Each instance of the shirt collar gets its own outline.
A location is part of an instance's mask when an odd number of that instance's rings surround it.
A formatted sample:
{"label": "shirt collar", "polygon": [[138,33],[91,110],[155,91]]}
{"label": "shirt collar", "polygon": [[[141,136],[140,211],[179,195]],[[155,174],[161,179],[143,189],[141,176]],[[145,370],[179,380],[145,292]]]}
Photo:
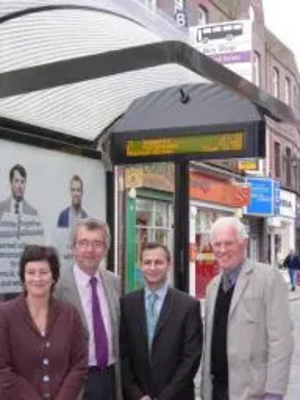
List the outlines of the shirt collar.
{"label": "shirt collar", "polygon": [[[238,278],[243,265],[244,264],[240,264],[234,269],[230,271],[227,275],[229,279],[230,283],[232,286],[236,284]],[[225,274],[224,271],[223,273]]]}
{"label": "shirt collar", "polygon": [[[87,287],[90,283],[91,276],[87,274],[76,264],[74,266],[74,272],[76,279],[76,280],[81,287]],[[95,276],[99,282],[99,278],[97,273]]]}
{"label": "shirt collar", "polygon": [[147,298],[153,293],[155,293],[160,299],[164,299],[167,293],[169,287],[169,283],[167,282],[165,282],[165,284],[163,286],[156,290],[154,292],[149,289],[149,287],[145,286],[145,297]]}

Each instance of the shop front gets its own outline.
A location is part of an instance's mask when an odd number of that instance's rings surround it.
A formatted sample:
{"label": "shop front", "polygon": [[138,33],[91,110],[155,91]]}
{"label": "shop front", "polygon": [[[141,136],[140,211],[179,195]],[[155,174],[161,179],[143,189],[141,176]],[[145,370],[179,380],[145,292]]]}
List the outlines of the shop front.
{"label": "shop front", "polygon": [[296,220],[296,194],[292,192],[286,190],[280,189],[280,232],[281,248],[281,252],[283,255],[287,255],[291,249],[295,249],[296,243],[296,228],[295,224]]}
{"label": "shop front", "polygon": [[173,233],[174,217],[174,206],[173,202],[174,190],[174,165],[171,163],[158,163],[156,164],[149,164],[127,167],[124,172],[125,176],[125,186],[126,192],[125,196],[126,208],[126,263],[126,282],[127,290],[133,290],[143,285],[143,279],[139,268],[141,251],[144,245],[149,242],[157,242],[167,246],[173,255],[173,245],[174,237]]}
{"label": "shop front", "polygon": [[190,276],[189,289],[190,293],[198,298],[204,298],[207,285],[218,272],[218,268],[215,261],[210,244],[209,232],[212,225],[219,217],[224,216],[236,215],[241,217],[241,207],[245,206],[249,201],[250,191],[246,185],[215,177],[192,171],[190,174]]}
{"label": "shop front", "polygon": [[296,248],[296,194],[287,190],[281,189],[280,192],[280,200],[279,215],[272,218],[268,219],[269,230],[273,232],[274,240],[271,244],[273,248],[271,249],[275,256],[274,262],[278,262],[280,264],[290,250]]}

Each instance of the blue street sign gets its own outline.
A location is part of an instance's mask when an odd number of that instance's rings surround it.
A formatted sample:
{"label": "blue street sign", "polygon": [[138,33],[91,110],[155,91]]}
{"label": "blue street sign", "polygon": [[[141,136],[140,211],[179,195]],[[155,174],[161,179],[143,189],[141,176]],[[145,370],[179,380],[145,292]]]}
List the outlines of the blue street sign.
{"label": "blue street sign", "polygon": [[269,178],[248,178],[247,182],[250,186],[251,193],[250,198],[250,202],[246,209],[246,214],[249,214],[266,216],[279,215],[280,197],[280,183]]}

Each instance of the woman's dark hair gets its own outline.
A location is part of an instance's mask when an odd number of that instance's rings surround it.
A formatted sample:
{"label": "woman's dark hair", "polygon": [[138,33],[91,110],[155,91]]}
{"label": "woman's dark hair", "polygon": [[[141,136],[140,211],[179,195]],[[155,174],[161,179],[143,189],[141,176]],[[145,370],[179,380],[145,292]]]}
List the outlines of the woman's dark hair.
{"label": "woman's dark hair", "polygon": [[41,261],[48,261],[52,275],[52,277],[54,282],[53,287],[57,282],[59,278],[60,274],[60,265],[59,258],[57,252],[55,248],[50,246],[30,245],[26,245],[21,256],[19,264],[19,278],[24,285],[25,279],[25,270],[26,264],[30,262]]}

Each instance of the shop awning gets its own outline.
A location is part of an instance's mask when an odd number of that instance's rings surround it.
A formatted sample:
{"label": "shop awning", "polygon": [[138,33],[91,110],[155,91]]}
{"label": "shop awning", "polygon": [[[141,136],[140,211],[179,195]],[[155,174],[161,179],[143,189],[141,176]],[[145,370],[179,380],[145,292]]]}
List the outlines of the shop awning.
{"label": "shop awning", "polygon": [[0,116],[8,120],[26,123],[74,137],[87,139],[93,141],[110,125],[124,114],[133,101],[152,92],[181,85],[213,82],[239,94],[257,105],[272,118],[297,123],[297,118],[289,107],[258,89],[247,81],[201,54],[189,45],[188,38],[172,24],[158,15],[150,13],[133,0],[67,0],[62,3],[58,1],[22,0],[2,0],[0,4],[0,27],[1,47],[0,70]]}

